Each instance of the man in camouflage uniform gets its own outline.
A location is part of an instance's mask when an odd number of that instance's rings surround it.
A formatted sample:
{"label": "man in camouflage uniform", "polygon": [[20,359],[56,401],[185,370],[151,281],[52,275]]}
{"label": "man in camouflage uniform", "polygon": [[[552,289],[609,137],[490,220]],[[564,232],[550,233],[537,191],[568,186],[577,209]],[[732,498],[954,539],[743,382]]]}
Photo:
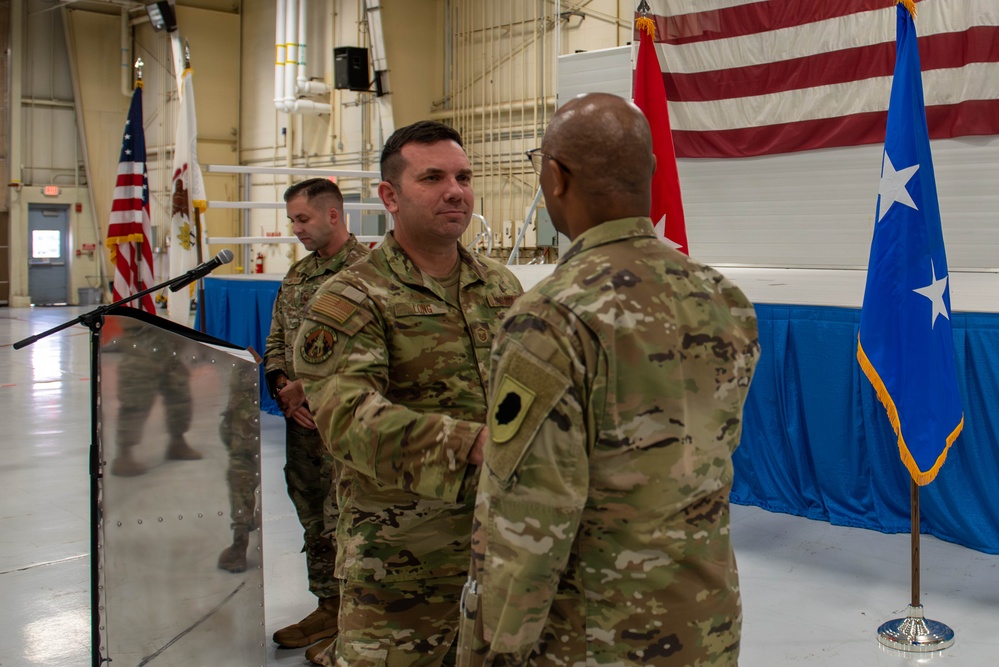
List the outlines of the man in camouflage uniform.
{"label": "man in camouflage uniform", "polygon": [[135,323],[125,324],[122,338],[122,358],[118,368],[118,395],[120,402],[117,427],[116,455],[111,464],[111,475],[127,477],[143,475],[147,467],[133,456],[134,447],[141,443],[145,425],[158,394],[162,397],[167,431],[169,436],[165,457],[168,460],[200,460],[204,456],[186,442],[185,435],[191,425],[193,412],[190,385],[190,371],[180,355],[186,342],[182,337],[153,325]]}
{"label": "man in camouflage uniform", "polygon": [[273,638],[278,645],[291,648],[307,646],[321,640],[331,642],[336,633],[339,604],[339,583],[335,577],[335,544],[324,532],[324,502],[329,495],[332,481],[336,476],[332,459],[326,450],[306,403],[302,385],[293,368],[293,346],[308,304],[321,285],[344,268],[368,255],[369,251],[347,230],[343,210],[343,198],[338,186],[328,179],[315,177],[287,188],[284,197],[293,233],[311,253],[293,264],[283,280],[274,304],[270,331],[265,344],[264,360],[266,385],[286,418],[286,458],[285,475],[289,494],[304,529],[305,550],[310,591],[319,598],[318,608],[301,621],[276,631]]}
{"label": "man in camouflage uniform", "polygon": [[231,572],[244,572],[247,567],[247,552],[250,532],[259,528],[259,510],[256,491],[259,485],[259,474],[260,432],[259,421],[260,409],[256,384],[258,369],[255,364],[241,363],[232,369],[229,379],[229,394],[219,427],[220,437],[228,453],[227,481],[229,489],[231,528],[233,532],[233,543],[219,554],[218,567]]}
{"label": "man in camouflage uniform", "polygon": [[338,492],[339,508],[337,574],[344,579],[338,640],[324,659],[348,666],[453,664],[453,643],[458,621],[458,600],[468,567],[471,520],[481,449],[484,445],[489,349],[500,320],[522,289],[510,271],[495,261],[471,255],[457,243],[469,223],[473,208],[472,171],[457,132],[439,123],[423,121],[396,131],[386,143],[381,159],[380,196],[396,225],[367,260],[342,271],[318,292],[296,343],[295,370],[302,379],[317,424],[334,456],[345,464]]}
{"label": "man in camouflage uniform", "polygon": [[635,105],[613,95],[586,95],[566,103],[553,118],[539,151],[532,151],[548,210],[557,229],[573,241],[554,273],[518,301],[503,323],[493,348],[488,442],[476,506],[473,533],[473,574],[465,594],[459,665],[737,665],[741,617],[736,565],[729,539],[729,494],[732,478],[731,454],[740,440],[742,409],[759,351],[754,308],[744,295],[716,271],[669,248],[658,239],[648,216],[654,160],[648,123]]}

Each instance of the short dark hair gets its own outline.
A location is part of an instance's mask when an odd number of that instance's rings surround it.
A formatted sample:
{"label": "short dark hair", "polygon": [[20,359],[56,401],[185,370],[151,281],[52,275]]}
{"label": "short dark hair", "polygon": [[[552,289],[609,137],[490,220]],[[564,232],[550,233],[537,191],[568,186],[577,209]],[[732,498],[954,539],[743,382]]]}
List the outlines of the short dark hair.
{"label": "short dark hair", "polygon": [[343,205],[343,196],[337,184],[327,178],[311,178],[295,184],[286,189],[283,196],[285,203],[289,202],[293,198],[301,195],[306,197],[307,201],[311,203],[315,198],[333,198],[333,205],[337,208],[342,209]]}
{"label": "short dark hair", "polygon": [[443,141],[453,141],[463,148],[463,143],[460,133],[453,128],[436,121],[423,120],[398,129],[387,139],[382,152],[380,162],[381,175],[383,180],[393,182],[397,179],[404,166],[401,150],[405,145],[412,143],[431,144]]}

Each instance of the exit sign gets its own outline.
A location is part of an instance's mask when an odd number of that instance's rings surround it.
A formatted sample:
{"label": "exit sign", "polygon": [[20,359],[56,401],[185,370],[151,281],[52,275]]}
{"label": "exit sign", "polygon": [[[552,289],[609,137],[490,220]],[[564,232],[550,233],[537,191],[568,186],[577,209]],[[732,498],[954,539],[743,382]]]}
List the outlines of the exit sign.
{"label": "exit sign", "polygon": [[46,196],[52,196],[52,197],[60,195],[60,187],[53,185],[48,185],[43,187],[43,194]]}

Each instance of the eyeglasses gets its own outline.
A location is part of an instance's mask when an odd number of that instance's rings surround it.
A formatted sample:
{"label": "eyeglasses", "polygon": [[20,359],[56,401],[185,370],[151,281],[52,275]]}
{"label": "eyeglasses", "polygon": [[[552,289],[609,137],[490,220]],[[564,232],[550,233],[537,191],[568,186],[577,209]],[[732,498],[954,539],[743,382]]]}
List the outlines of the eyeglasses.
{"label": "eyeglasses", "polygon": [[571,174],[570,170],[565,165],[561,160],[549,154],[543,153],[541,147],[527,151],[525,155],[530,162],[536,173],[540,175],[544,159],[548,159],[557,162],[562,170],[567,173]]}

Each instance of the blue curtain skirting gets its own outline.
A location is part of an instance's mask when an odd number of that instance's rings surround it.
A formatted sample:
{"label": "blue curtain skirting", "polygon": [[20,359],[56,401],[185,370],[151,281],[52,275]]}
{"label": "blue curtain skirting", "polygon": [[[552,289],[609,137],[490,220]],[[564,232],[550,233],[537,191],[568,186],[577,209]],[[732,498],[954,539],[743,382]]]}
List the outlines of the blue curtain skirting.
{"label": "blue curtain skirting", "polygon": [[[742,442],[734,457],[735,477],[731,500],[739,504],[893,534],[910,530],[910,477],[900,461],[896,437],[871,385],[862,374],[855,355],[860,313],[857,309],[757,304],[762,354],[747,401]],[[986,553],[999,554],[999,449],[995,436],[999,410],[994,407],[999,393],[999,314],[953,313],[952,317],[960,388],[964,402],[965,424],[935,482],[920,488],[921,531]],[[262,355],[279,280],[205,279],[207,333],[241,346],[251,346]],[[281,414],[261,384],[262,409],[272,414]]]}

